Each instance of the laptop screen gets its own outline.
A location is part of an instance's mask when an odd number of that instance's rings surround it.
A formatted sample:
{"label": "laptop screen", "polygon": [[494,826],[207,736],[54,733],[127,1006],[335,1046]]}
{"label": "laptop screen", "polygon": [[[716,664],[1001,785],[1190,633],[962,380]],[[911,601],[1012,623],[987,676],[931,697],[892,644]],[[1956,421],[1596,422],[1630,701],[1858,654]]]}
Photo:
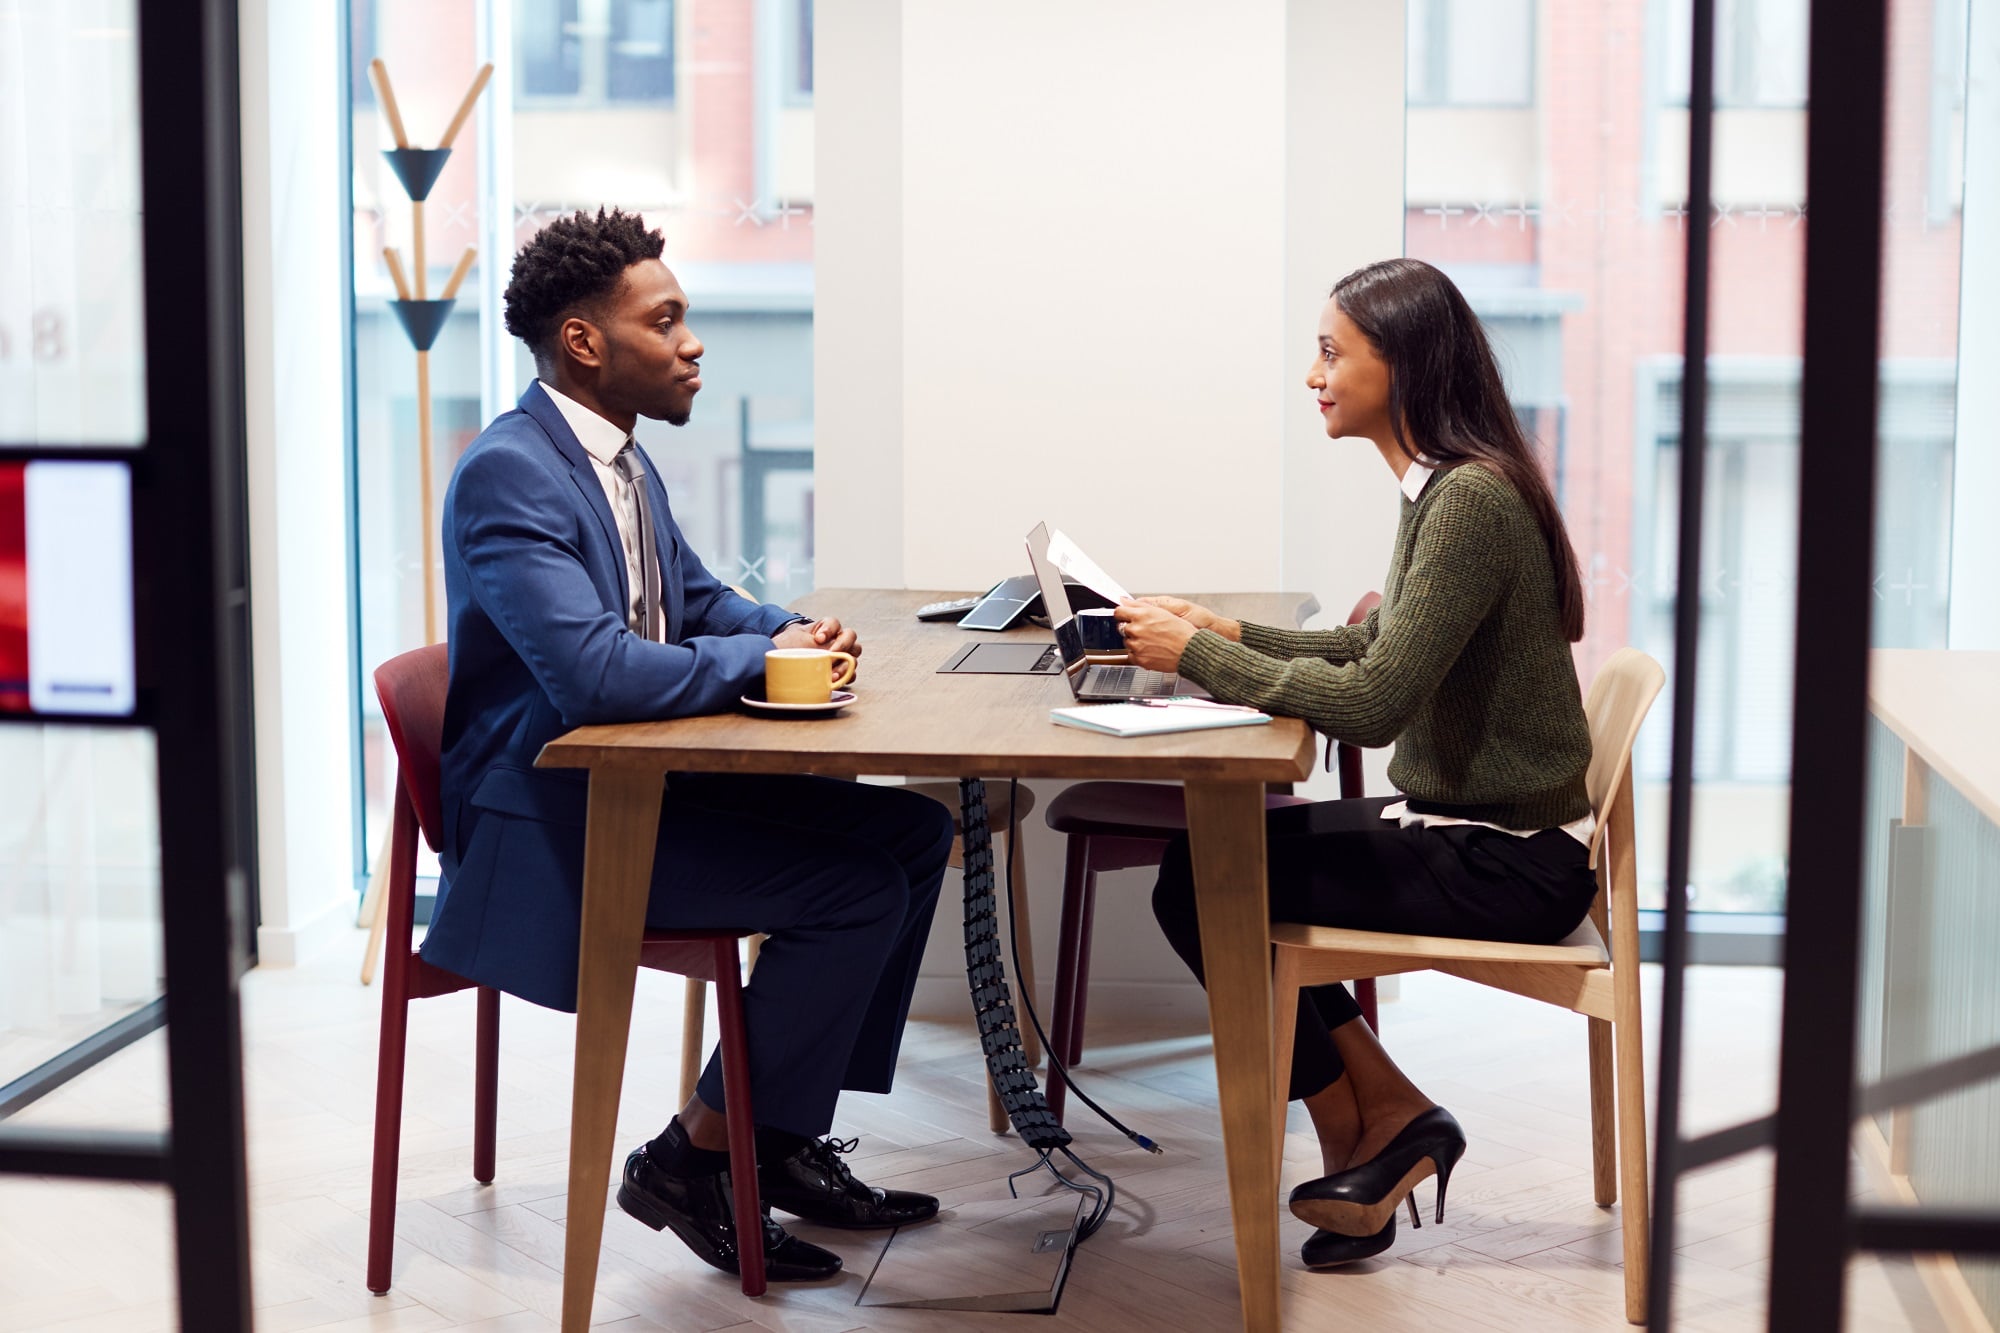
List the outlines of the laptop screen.
{"label": "laptop screen", "polygon": [[1041,589],[1043,600],[1065,664],[1065,673],[1073,691],[1080,689],[1080,681],[1088,665],[1082,646],[1080,630],[1070,606],[1067,590],[1058,571],[1048,557],[1050,537],[1046,523],[1041,523],[1030,532],[1026,540],[1031,566]]}

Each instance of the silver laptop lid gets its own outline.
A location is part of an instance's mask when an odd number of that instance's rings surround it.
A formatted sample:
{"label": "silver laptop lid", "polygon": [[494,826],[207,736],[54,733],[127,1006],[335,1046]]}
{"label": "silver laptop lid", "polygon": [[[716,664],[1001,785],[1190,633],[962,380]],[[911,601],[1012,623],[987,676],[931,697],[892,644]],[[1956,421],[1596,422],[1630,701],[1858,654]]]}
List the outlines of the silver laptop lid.
{"label": "silver laptop lid", "polygon": [[1065,673],[1073,691],[1080,689],[1080,681],[1088,665],[1081,642],[1080,632],[1060,574],[1048,557],[1049,532],[1045,522],[1037,525],[1026,537],[1028,553],[1065,666]]}

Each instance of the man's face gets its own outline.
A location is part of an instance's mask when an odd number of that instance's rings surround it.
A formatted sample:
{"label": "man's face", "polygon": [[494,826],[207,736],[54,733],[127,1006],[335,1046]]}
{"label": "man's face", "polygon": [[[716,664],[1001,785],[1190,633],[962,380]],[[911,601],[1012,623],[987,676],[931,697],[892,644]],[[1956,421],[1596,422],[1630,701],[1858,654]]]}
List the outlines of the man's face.
{"label": "man's face", "polygon": [[629,266],[619,289],[607,300],[600,314],[603,349],[597,388],[601,403],[610,408],[683,426],[690,418],[694,397],[701,387],[699,360],[705,349],[686,323],[687,296],[664,262],[649,258]]}

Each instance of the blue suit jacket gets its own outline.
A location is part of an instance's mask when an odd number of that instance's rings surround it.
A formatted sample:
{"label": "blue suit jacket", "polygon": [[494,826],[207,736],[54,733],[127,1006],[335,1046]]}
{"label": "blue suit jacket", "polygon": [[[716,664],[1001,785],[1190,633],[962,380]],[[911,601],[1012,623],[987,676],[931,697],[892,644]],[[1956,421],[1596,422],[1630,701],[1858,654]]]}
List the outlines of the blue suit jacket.
{"label": "blue suit jacket", "polygon": [[442,751],[443,879],[422,956],[440,967],[543,1005],[574,1010],[586,785],[582,772],[533,768],[544,743],[579,726],[721,712],[761,678],[771,635],[797,617],[781,608],[749,601],[717,581],[684,542],[649,459],[646,466],[666,612],[666,643],[652,643],[627,629],[626,565],[616,523],[591,460],[538,382],[474,441],[458,463],[445,499],[443,537],[449,621],[450,673]]}

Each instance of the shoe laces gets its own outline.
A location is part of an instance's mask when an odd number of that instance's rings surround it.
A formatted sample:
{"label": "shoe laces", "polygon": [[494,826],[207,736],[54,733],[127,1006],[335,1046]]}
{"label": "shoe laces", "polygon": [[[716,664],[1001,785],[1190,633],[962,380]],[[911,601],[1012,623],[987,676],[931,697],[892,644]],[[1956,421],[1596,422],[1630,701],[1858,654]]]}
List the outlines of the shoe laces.
{"label": "shoe laces", "polygon": [[829,1136],[812,1142],[807,1150],[815,1162],[822,1166],[829,1178],[830,1192],[837,1194],[841,1193],[854,1183],[853,1172],[841,1158],[858,1148],[858,1136],[843,1140]]}

